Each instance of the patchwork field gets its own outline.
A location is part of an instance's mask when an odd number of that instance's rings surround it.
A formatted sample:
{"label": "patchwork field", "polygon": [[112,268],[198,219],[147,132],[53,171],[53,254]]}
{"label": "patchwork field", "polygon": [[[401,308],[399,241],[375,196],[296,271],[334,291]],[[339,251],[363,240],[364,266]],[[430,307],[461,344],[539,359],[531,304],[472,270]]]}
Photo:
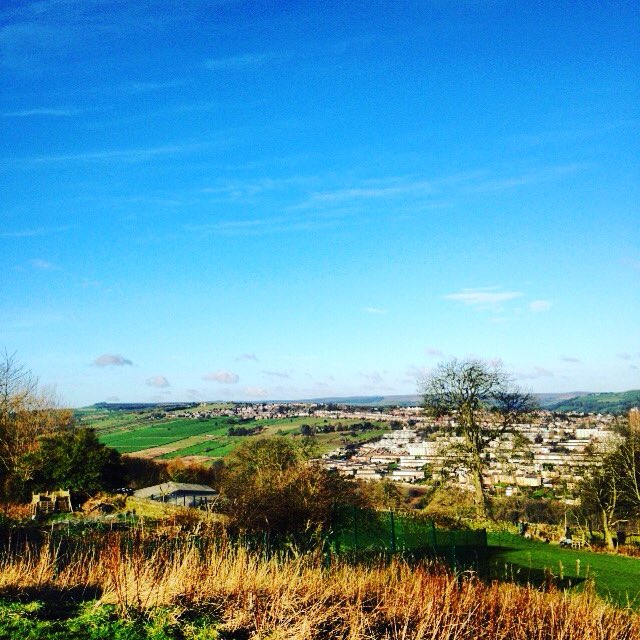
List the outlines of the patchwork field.
{"label": "patchwork field", "polygon": [[[390,428],[385,422],[375,422],[372,429],[350,431],[349,427],[362,424],[360,420],[352,419],[329,420],[317,417],[295,417],[279,419],[257,420],[247,422],[226,416],[207,419],[173,418],[155,411],[111,411],[103,409],[88,408],[79,411],[77,416],[79,424],[95,428],[100,441],[122,453],[135,455],[140,457],[166,459],[181,458],[208,460],[223,458],[249,438],[262,438],[276,435],[295,438],[301,437],[301,425],[307,425],[317,431],[315,438],[319,453],[330,451],[346,444],[360,442],[378,437]],[[229,428],[234,426],[247,428],[262,427],[260,434],[248,436],[229,436]],[[320,431],[330,426],[340,430],[324,433]]]}

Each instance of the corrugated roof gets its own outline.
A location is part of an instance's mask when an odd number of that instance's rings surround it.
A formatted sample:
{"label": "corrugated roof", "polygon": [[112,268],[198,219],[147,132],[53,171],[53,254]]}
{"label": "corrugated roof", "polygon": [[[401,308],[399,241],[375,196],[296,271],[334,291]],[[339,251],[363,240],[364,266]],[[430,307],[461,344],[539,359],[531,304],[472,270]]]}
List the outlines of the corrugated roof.
{"label": "corrugated roof", "polygon": [[217,493],[214,489],[209,486],[200,484],[195,484],[175,482],[169,482],[145,488],[135,491],[134,496],[136,497],[145,498],[158,495],[169,495],[178,492],[183,491],[199,493]]}

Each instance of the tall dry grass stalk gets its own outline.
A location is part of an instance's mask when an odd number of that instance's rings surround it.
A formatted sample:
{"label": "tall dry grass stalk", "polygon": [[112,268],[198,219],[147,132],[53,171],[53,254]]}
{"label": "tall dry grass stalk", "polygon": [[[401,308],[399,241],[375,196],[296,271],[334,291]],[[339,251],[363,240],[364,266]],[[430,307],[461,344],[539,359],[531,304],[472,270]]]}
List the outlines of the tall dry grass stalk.
{"label": "tall dry grass stalk", "polygon": [[412,566],[402,561],[376,566],[355,566],[335,561],[328,569],[319,555],[265,558],[242,547],[182,544],[175,548],[160,545],[152,552],[141,541],[125,546],[115,535],[97,552],[79,552],[61,565],[59,557],[51,550],[0,559],[0,596],[48,591],[77,593],[79,589],[95,590],[102,602],[116,605],[123,615],[149,611],[159,606],[208,612],[217,618],[221,629],[254,638],[325,639],[454,640],[597,640],[640,640],[640,616],[630,611],[617,609],[598,599],[592,592],[572,596],[561,592],[545,592],[509,584],[483,584],[472,576],[455,576],[435,565]]}

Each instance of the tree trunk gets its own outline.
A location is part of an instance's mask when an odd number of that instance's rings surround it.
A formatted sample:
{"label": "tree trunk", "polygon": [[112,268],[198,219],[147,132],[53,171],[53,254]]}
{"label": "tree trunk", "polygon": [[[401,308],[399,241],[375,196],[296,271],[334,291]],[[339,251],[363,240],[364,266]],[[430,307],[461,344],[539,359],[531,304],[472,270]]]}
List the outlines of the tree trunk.
{"label": "tree trunk", "polygon": [[601,512],[604,537],[607,548],[613,550],[615,549],[615,545],[613,540],[613,536],[610,527],[609,522],[609,518],[606,510],[602,509]]}
{"label": "tree trunk", "polygon": [[474,492],[474,500],[478,516],[481,518],[486,519],[489,517],[487,500],[483,485],[482,467],[476,464],[471,470]]}

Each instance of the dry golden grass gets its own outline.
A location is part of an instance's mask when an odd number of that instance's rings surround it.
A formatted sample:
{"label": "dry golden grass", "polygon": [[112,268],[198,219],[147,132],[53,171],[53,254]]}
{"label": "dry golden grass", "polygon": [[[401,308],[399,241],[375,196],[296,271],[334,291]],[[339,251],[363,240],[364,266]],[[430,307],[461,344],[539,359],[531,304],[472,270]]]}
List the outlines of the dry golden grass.
{"label": "dry golden grass", "polygon": [[46,550],[38,554],[0,560],[0,597],[51,591],[77,593],[82,587],[98,594],[101,602],[116,605],[123,615],[144,612],[162,606],[177,612],[189,610],[213,613],[219,621],[219,630],[252,638],[314,639],[337,638],[348,640],[374,639],[511,640],[640,640],[640,617],[632,612],[614,608],[590,593],[570,595],[555,591],[547,592],[500,583],[485,585],[470,575],[457,577],[434,565],[413,566],[401,561],[379,566],[354,566],[336,561],[327,569],[320,555],[268,559],[231,545],[200,547],[186,542],[171,550],[171,545],[162,545],[145,554],[140,538],[125,546],[114,534],[98,552],[82,552],[61,569],[55,554]]}

